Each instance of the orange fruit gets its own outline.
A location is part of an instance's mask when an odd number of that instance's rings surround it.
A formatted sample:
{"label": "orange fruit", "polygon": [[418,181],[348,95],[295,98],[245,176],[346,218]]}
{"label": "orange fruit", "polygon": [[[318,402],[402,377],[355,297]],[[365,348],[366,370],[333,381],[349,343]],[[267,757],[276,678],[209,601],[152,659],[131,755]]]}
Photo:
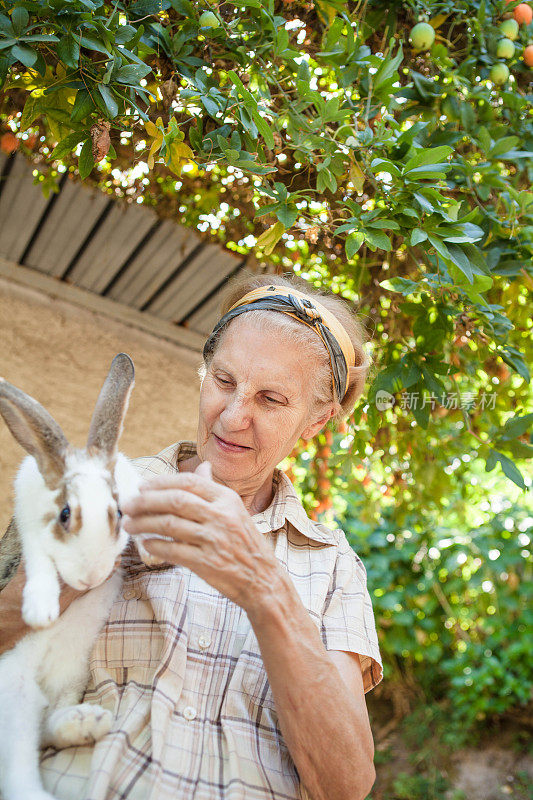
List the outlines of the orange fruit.
{"label": "orange fruit", "polygon": [[530,67],[533,67],[533,44],[529,44],[524,50],[523,56],[525,64]]}
{"label": "orange fruit", "polygon": [[9,154],[13,153],[17,149],[19,145],[19,141],[17,137],[11,132],[5,132],[0,139],[0,148],[4,153]]}
{"label": "orange fruit", "polygon": [[514,9],[513,13],[514,19],[520,24],[528,25],[532,22],[533,18],[533,10],[529,4],[525,3],[521,3]]}
{"label": "orange fruit", "polygon": [[328,479],[324,477],[320,477],[318,480],[318,485],[319,489],[323,492],[327,492],[329,491],[331,487],[331,483]]}
{"label": "orange fruit", "polygon": [[326,429],[325,434],[326,444],[331,445],[333,441],[333,434],[331,430],[330,429]]}
{"label": "orange fruit", "polygon": [[321,448],[320,448],[317,454],[320,457],[324,459],[328,459],[331,455],[331,449],[329,446],[325,446]]}
{"label": "orange fruit", "polygon": [[31,150],[35,147],[39,140],[39,136],[35,133],[31,135],[25,140],[25,146]]}

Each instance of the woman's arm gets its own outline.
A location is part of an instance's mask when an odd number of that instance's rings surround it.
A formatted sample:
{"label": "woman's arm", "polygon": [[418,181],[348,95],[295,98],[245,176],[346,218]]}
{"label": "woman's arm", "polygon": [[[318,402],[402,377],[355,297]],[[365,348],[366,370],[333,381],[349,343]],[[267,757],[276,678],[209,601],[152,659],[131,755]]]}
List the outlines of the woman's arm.
{"label": "woman's arm", "polygon": [[346,653],[336,654],[335,662],[325,649],[318,629],[301,601],[289,576],[281,568],[272,579],[272,591],[267,595],[256,595],[256,605],[246,609],[258,641],[276,706],[280,728],[301,780],[313,800],[364,800],[371,790],[376,775],[373,763],[374,745],[364,695],[360,665],[355,673],[357,684],[355,694],[347,678],[343,678],[336,665]]}
{"label": "woman's arm", "polygon": [[[21,562],[16,572],[9,582],[0,593],[0,655],[15,646],[22,637],[35,629],[27,625],[22,617],[23,592],[26,581],[25,563]],[[84,594],[63,583],[60,596],[60,614],[77,598]]]}
{"label": "woman's arm", "polygon": [[[19,535],[13,518],[4,536],[0,540],[0,655],[15,646],[24,635],[35,629],[27,625],[22,616],[23,593],[27,578],[25,565],[21,555],[21,549]],[[75,599],[85,593],[76,590],[61,581],[60,612],[61,614]],[[119,564],[118,558],[115,567]]]}
{"label": "woman's arm", "polygon": [[320,633],[301,600],[289,576],[276,558],[272,547],[259,533],[238,495],[234,491],[212,481],[205,461],[196,472],[157,477],[141,490],[140,495],[123,505],[125,529],[133,535],[148,532],[167,537],[167,541],[148,539],[142,542],[149,552],[171,563],[181,564],[189,568],[246,611],[256,634],[275,701],[282,732],[303,784],[314,800],[364,800],[374,782],[373,745],[361,678],[358,693],[349,688],[323,645]]}

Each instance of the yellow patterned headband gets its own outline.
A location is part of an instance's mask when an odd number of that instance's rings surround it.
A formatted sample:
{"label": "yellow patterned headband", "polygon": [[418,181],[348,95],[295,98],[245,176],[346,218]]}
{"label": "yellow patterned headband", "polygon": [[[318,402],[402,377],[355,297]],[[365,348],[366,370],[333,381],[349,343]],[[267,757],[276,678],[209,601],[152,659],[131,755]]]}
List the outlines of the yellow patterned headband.
{"label": "yellow patterned headband", "polygon": [[333,376],[333,387],[339,402],[344,398],[349,384],[349,367],[355,366],[355,351],[346,330],[335,316],[317,300],[296,289],[273,284],[250,291],[234,304],[216,325],[204,347],[204,357],[208,354],[219,330],[229,321],[245,311],[258,310],[272,310],[282,312],[302,322],[315,331],[322,340],[330,356]]}

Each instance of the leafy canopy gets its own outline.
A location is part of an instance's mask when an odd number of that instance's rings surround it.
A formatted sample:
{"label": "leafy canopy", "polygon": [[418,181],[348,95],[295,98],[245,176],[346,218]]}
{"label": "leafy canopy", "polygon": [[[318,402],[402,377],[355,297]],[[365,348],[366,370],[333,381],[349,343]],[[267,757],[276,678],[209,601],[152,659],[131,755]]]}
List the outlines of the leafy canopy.
{"label": "leafy canopy", "polygon": [[[518,3],[499,0],[310,1],[290,0],[139,0],[113,3],[100,0],[22,0],[3,4],[0,20],[1,141],[6,150],[13,147],[13,133],[40,170],[43,188],[55,190],[58,171],[68,169],[107,192],[147,204],[260,263],[295,272],[356,302],[371,334],[375,366],[367,393],[343,432],[321,434],[314,445],[295,454],[294,470],[310,513],[335,514],[373,576],[374,604],[389,678],[415,670],[428,694],[447,697],[463,734],[475,722],[527,700],[527,586],[531,579],[530,518],[519,492],[531,483],[527,470],[532,455],[530,374],[532,325],[529,293],[533,283],[533,139],[532,72],[523,59],[526,46],[533,42],[533,26],[520,25],[510,58],[497,57],[499,42],[513,33],[513,24],[500,28]],[[426,21],[435,33],[421,43],[409,40],[413,26]]]}

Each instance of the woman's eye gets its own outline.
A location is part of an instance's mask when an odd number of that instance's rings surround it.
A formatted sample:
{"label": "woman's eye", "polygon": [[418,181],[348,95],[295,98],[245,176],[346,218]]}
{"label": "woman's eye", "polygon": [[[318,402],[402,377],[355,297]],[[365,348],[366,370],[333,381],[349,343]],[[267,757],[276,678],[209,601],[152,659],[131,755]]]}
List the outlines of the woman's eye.
{"label": "woman's eye", "polygon": [[59,519],[62,525],[66,525],[68,522],[70,518],[70,508],[68,504],[66,504],[61,511],[59,517]]}
{"label": "woman's eye", "polygon": [[265,399],[271,403],[274,404],[279,404],[279,402],[277,399],[270,397],[266,396]]}
{"label": "woman's eye", "polygon": [[231,381],[223,379],[224,378],[217,378],[217,379],[220,384],[227,385],[231,385]]}
{"label": "woman's eye", "polygon": [[121,509],[119,508],[118,507],[117,512],[118,519],[121,519],[123,515]]}

